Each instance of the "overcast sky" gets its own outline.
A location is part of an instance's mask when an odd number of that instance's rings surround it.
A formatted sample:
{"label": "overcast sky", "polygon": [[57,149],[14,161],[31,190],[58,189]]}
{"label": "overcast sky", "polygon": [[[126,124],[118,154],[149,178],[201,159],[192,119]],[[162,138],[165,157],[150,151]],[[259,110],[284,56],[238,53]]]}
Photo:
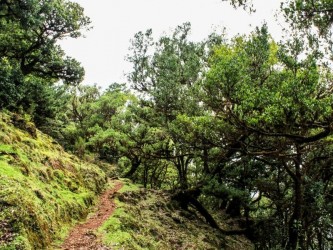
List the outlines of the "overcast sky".
{"label": "overcast sky", "polygon": [[130,66],[124,59],[128,52],[130,41],[136,32],[140,31],[144,31],[149,28],[153,28],[153,34],[158,37],[165,32],[169,32],[178,25],[187,22],[191,22],[192,26],[192,38],[197,41],[204,39],[214,30],[220,31],[225,27],[228,35],[231,37],[237,34],[247,34],[257,26],[262,25],[266,20],[270,31],[275,39],[279,39],[281,32],[281,25],[276,21],[274,16],[279,6],[280,1],[274,0],[254,0],[253,3],[257,10],[256,13],[249,15],[243,9],[235,10],[227,3],[217,0],[101,0],[76,0],[85,10],[86,15],[91,18],[93,29],[85,34],[85,38],[73,39],[67,39],[61,42],[61,45],[68,55],[73,57],[80,61],[86,70],[86,75],[83,84],[96,84],[104,88],[114,82],[125,82],[127,78],[123,75],[130,70]]}

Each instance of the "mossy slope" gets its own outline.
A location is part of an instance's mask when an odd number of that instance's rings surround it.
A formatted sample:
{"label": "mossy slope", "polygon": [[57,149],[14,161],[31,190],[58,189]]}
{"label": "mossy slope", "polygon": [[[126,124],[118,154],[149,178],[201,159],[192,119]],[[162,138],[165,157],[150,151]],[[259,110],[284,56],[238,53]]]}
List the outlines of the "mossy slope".
{"label": "mossy slope", "polygon": [[[236,249],[253,249],[253,245],[245,237],[239,236],[223,236],[219,231],[212,229],[196,211],[192,209],[186,211],[181,209],[177,204],[171,200],[171,195],[169,192],[152,190],[145,190],[127,182],[119,192],[116,199],[117,208],[113,215],[109,218],[99,230],[103,237],[104,244],[112,249],[126,249],[130,250],[134,249],[165,250],[178,249],[176,250],[187,249]],[[222,218],[219,222],[225,224]]]}
{"label": "mossy slope", "polygon": [[95,195],[102,190],[106,181],[105,174],[95,165],[81,161],[76,157],[67,153],[51,138],[35,129],[33,124],[12,114],[0,113],[0,249],[53,249],[50,244],[60,237],[61,232],[75,221],[84,217],[89,212],[88,208],[94,203]]}

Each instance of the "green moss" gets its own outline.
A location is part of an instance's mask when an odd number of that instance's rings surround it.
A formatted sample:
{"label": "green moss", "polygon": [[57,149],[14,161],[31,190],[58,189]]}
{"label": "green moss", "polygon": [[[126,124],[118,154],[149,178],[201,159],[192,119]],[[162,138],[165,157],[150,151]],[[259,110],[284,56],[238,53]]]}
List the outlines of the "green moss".
{"label": "green moss", "polygon": [[32,250],[31,246],[27,240],[27,238],[21,236],[17,236],[14,241],[9,245],[5,244],[6,245],[0,245],[0,250]]}
{"label": "green moss", "polygon": [[[140,186],[134,185],[128,179],[123,179],[124,186],[117,193],[121,195],[116,201],[116,209],[112,216],[100,227],[99,232],[103,237],[103,243],[113,249],[168,249],[163,247],[163,243],[148,235],[151,235],[150,228],[146,228],[139,222],[143,219],[140,211],[140,207],[135,206],[130,202],[135,200],[128,197],[133,195],[140,200],[140,199],[145,200],[145,195],[141,197],[142,192]],[[131,207],[123,201],[125,196],[128,198],[128,202],[131,203]],[[152,225],[157,224],[152,221]]]}
{"label": "green moss", "polygon": [[[170,194],[167,192],[152,190],[146,190],[130,183],[131,182],[125,180],[124,186],[118,194],[116,200],[116,209],[114,213],[103,225],[98,231],[103,237],[103,243],[112,249],[133,249],[140,250],[147,249],[151,250],[188,249],[224,249],[227,245],[229,249],[253,249],[251,244],[245,239],[241,238],[225,238],[217,231],[211,228],[195,210],[185,211],[171,202]],[[232,244],[226,242],[233,240]]]}
{"label": "green moss", "polygon": [[112,232],[112,234],[106,233],[104,239],[104,240],[108,245],[113,246],[120,246],[127,242],[130,242],[132,239],[131,235],[127,232],[122,231],[122,223],[119,218],[124,218],[128,219],[128,215],[126,214],[122,208],[120,208],[116,210],[116,212],[102,225],[103,226],[99,229],[105,232]]}
{"label": "green moss", "polygon": [[[18,168],[14,168],[14,167],[8,165],[6,162],[0,161],[0,171],[1,175],[8,177],[16,177],[18,178],[23,177],[21,173]],[[1,179],[0,182],[1,184]]]}
{"label": "green moss", "polygon": [[[123,249],[123,245],[130,246],[130,249],[142,249],[137,245],[135,240],[130,233],[129,227],[135,228],[135,223],[136,219],[127,211],[125,211],[123,207],[125,204],[121,202],[117,198],[116,203],[117,208],[110,218],[104,222],[104,224],[100,227],[98,231],[103,237],[103,242],[108,246],[112,247],[112,249]],[[132,184],[130,180],[126,179],[122,179],[123,184],[124,184],[122,188],[117,193],[123,193],[135,191],[139,191],[139,186]],[[123,222],[126,221],[126,223]]]}
{"label": "green moss", "polygon": [[94,197],[94,193],[83,188],[78,193],[74,193],[69,190],[63,189],[56,185],[53,187],[41,181],[28,179],[16,170],[5,164],[5,171],[0,173],[7,178],[0,180],[0,197],[1,203],[6,205],[0,207],[1,212],[0,221],[10,221],[17,229],[18,236],[27,238],[34,248],[44,247],[52,241],[52,236],[50,233],[58,230],[62,223],[70,223],[83,217],[87,214],[87,208],[93,204]]}
{"label": "green moss", "polygon": [[122,181],[124,185],[123,186],[118,192],[119,193],[132,192],[139,191],[141,187],[140,185],[134,184],[133,184],[131,180],[127,179],[121,179],[121,181]]}
{"label": "green moss", "polygon": [[15,153],[15,151],[14,151],[12,146],[11,145],[1,144],[0,145],[0,154],[2,154]]}
{"label": "green moss", "polygon": [[0,113],[0,120],[8,120],[1,128],[0,145],[0,228],[0,249],[48,249],[53,242],[63,238],[69,227],[78,220],[84,219],[95,200],[96,194],[102,190],[106,180],[105,174],[95,165],[81,161],[76,157],[66,153],[59,145],[54,143],[53,139],[37,131],[37,138],[33,138],[27,133],[16,128],[9,122],[10,118],[9,114]]}
{"label": "green moss", "polygon": [[[117,208],[113,215],[98,229],[99,233],[103,235],[103,243],[109,246],[113,249],[123,249],[124,244],[125,245],[131,248],[128,249],[142,249],[136,242],[131,233],[130,235],[130,228],[128,227],[134,226],[135,221],[136,221],[134,217],[122,208],[122,203],[117,200]],[[125,220],[128,223],[124,223]]]}

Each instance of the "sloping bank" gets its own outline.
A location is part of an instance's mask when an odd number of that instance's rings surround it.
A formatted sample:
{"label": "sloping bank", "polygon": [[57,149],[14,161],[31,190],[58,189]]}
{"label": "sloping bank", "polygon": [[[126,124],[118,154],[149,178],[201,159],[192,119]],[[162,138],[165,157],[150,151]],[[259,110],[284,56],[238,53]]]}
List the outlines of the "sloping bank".
{"label": "sloping bank", "polygon": [[101,192],[106,181],[106,175],[95,165],[81,161],[76,157],[67,153],[50,137],[35,129],[34,125],[17,115],[0,113],[0,250],[21,249],[52,249],[52,244],[66,232],[68,227],[76,221],[86,216],[89,211],[89,207],[93,204],[97,193]]}
{"label": "sloping bank", "polygon": [[[255,249],[253,245],[248,239],[241,235],[225,236],[219,231],[209,226],[203,217],[194,209],[190,207],[186,210],[182,209],[177,202],[172,199],[172,192],[160,190],[143,189],[127,180],[123,179],[123,188],[115,194],[116,209],[113,213],[98,230],[106,249],[121,250],[191,250],[213,250],[217,249],[236,250],[249,250]],[[233,222],[228,223],[225,219],[224,214],[214,214],[221,228],[230,230],[233,226]]]}

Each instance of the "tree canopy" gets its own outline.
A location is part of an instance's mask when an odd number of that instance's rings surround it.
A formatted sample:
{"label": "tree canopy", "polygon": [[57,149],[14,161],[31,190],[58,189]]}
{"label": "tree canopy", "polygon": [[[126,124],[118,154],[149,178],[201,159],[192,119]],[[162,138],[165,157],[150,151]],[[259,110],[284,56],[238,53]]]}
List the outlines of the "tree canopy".
{"label": "tree canopy", "polygon": [[[208,224],[224,234],[243,234],[253,241],[258,249],[332,249],[333,216],[332,126],[333,122],[331,52],[332,1],[281,1],[281,12],[290,27],[289,36],[280,42],[274,41],[265,24],[246,35],[238,35],[229,40],[222,34],[212,34],[200,42],[190,41],[191,26],[189,22],[178,26],[169,34],[156,38],[151,29],[134,34],[127,59],[133,66],[128,75],[128,83],[113,83],[103,92],[97,85],[89,86],[80,85],[84,72],[78,61],[66,56],[57,42],[65,37],[80,37],[82,29],[88,29],[90,22],[78,4],[63,0],[44,1],[38,0],[20,1],[0,0],[0,107],[30,113],[38,126],[52,134],[65,148],[83,157],[118,164],[118,174],[131,179],[145,187],[171,190],[174,198],[183,208],[194,207],[206,220]],[[221,212],[238,221],[239,230],[228,231],[221,229],[210,212]],[[254,11],[256,6],[245,0],[231,0],[232,5]],[[55,83],[62,80],[65,85]]]}
{"label": "tree canopy", "polygon": [[84,74],[84,70],[76,60],[67,56],[58,44],[58,41],[66,37],[71,37],[75,38],[81,36],[81,30],[89,27],[90,20],[83,14],[83,9],[79,4],[63,0],[42,1],[38,0],[24,1],[17,1],[5,0],[0,2],[0,65],[2,70],[0,96],[4,97],[0,102],[0,106],[8,108],[18,106],[22,97],[28,94],[25,85],[29,85],[29,82],[43,82],[44,85],[49,85],[61,80],[67,84],[77,84],[82,81]]}

